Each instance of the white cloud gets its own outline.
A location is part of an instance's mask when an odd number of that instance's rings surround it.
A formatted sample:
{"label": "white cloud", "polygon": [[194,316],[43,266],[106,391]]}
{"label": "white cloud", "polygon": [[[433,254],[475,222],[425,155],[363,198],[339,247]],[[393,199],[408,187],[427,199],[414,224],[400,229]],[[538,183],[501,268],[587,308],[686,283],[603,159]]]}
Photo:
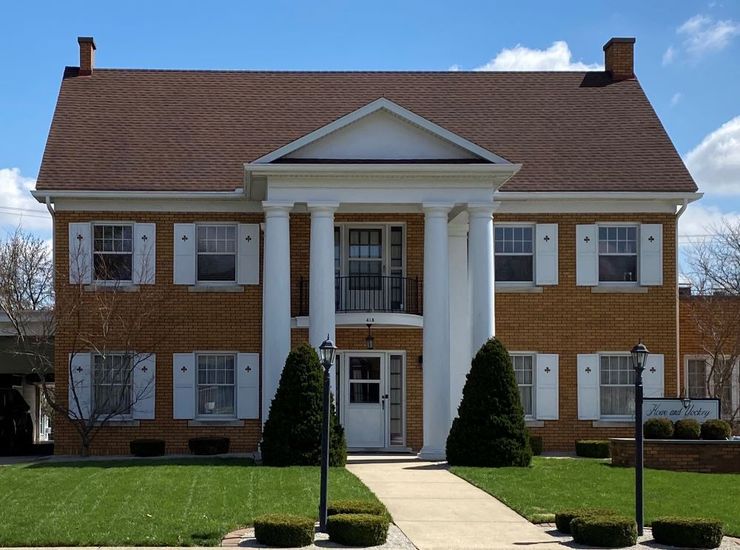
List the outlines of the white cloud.
{"label": "white cloud", "polygon": [[679,26],[676,32],[684,38],[683,47],[690,56],[697,59],[709,53],[719,51],[728,46],[734,36],[740,35],[740,23],[732,20],[716,20],[710,16],[699,14],[692,17]]}
{"label": "white cloud", "polygon": [[740,196],[740,116],[737,116],[706,136],[701,143],[686,155],[685,162],[701,191],[709,192],[719,195],[731,195]]}
{"label": "white cloud", "polygon": [[662,60],[662,64],[665,66],[673,62],[676,56],[677,52],[676,48],[671,45],[666,50],[663,55]]}
{"label": "white cloud", "polygon": [[51,234],[51,218],[45,206],[32,197],[30,192],[35,186],[35,179],[24,177],[18,168],[1,168],[0,173],[0,196],[2,200],[0,207],[0,228],[4,231],[11,231],[20,225],[25,230],[47,235]]}
{"label": "white cloud", "polygon": [[734,222],[740,221],[740,212],[734,211],[723,211],[718,207],[714,205],[704,205],[702,200],[689,205],[687,209],[679,220],[679,232],[680,244],[688,244],[696,241],[708,236],[711,232],[713,227],[719,224],[723,220]]}
{"label": "white cloud", "polygon": [[670,107],[674,107],[682,100],[683,96],[684,95],[680,92],[676,92],[676,94],[675,92],[671,98],[670,103]]}
{"label": "white cloud", "polygon": [[603,65],[597,63],[587,64],[580,61],[574,61],[567,42],[563,41],[556,41],[548,49],[531,49],[519,44],[512,48],[503,49],[490,61],[484,65],[473,69],[477,71],[592,71],[603,70]]}

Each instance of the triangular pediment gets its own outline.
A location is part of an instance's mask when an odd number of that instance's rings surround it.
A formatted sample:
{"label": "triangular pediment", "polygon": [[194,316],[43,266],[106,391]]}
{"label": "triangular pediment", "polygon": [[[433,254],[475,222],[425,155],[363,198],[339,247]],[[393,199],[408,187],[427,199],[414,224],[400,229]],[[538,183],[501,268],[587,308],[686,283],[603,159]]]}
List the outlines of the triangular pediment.
{"label": "triangular pediment", "polygon": [[484,163],[509,164],[506,160],[479,146],[386,99],[381,98],[318,129],[297,140],[286,145],[259,159],[254,163],[348,162],[387,162]]}

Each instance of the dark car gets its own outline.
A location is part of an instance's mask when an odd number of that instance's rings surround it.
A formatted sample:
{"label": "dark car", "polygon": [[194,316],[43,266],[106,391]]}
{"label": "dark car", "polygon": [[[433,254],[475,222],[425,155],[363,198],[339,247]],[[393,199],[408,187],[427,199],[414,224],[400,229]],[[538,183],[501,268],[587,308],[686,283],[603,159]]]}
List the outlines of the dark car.
{"label": "dark car", "polygon": [[33,425],[31,416],[29,412],[30,408],[20,393],[14,388],[0,388],[0,455],[6,455],[21,454],[29,451],[33,443]]}

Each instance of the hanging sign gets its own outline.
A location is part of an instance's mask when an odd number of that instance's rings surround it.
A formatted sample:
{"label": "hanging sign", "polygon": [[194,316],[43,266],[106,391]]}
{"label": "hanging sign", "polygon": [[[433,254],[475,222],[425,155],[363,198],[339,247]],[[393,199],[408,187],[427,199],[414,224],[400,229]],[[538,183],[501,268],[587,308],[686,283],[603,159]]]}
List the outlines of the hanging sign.
{"label": "hanging sign", "polygon": [[720,400],[717,398],[693,399],[663,398],[645,398],[643,402],[643,419],[646,420],[653,418],[666,418],[673,421],[689,418],[694,419],[701,423],[707,420],[720,418]]}

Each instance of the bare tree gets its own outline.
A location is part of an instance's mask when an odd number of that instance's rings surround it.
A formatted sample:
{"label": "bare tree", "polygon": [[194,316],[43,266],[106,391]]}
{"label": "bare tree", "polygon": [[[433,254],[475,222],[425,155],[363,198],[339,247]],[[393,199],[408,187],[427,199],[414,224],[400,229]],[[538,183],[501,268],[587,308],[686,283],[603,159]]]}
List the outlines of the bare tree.
{"label": "bare tree", "polygon": [[687,303],[700,338],[702,349],[707,358],[707,369],[705,383],[705,391],[708,396],[722,398],[724,416],[732,420],[740,419],[740,403],[731,401],[733,386],[740,384],[740,279],[740,222],[724,221],[709,228],[710,238],[700,240],[692,244],[686,254],[687,269],[683,275],[690,283],[695,294]]}
{"label": "bare tree", "polygon": [[[158,345],[165,336],[168,324],[165,294],[153,285],[135,286],[121,283],[121,266],[110,265],[104,260],[93,263],[89,249],[80,246],[70,252],[70,273],[59,274],[66,280],[59,280],[56,294],[52,290],[52,266],[47,247],[40,239],[19,230],[0,246],[0,306],[17,332],[18,352],[28,356],[41,380],[45,400],[56,413],[69,419],[80,440],[80,453],[86,457],[97,434],[112,421],[129,418],[135,408],[153,395],[155,378],[146,375],[149,363]],[[65,393],[51,391],[47,382],[55,367],[48,351],[55,343],[66,356],[66,374],[69,391]],[[147,269],[153,258],[144,258],[141,269]],[[128,277],[132,278],[132,266],[128,264]],[[101,284],[85,283],[89,280],[99,280]]]}

